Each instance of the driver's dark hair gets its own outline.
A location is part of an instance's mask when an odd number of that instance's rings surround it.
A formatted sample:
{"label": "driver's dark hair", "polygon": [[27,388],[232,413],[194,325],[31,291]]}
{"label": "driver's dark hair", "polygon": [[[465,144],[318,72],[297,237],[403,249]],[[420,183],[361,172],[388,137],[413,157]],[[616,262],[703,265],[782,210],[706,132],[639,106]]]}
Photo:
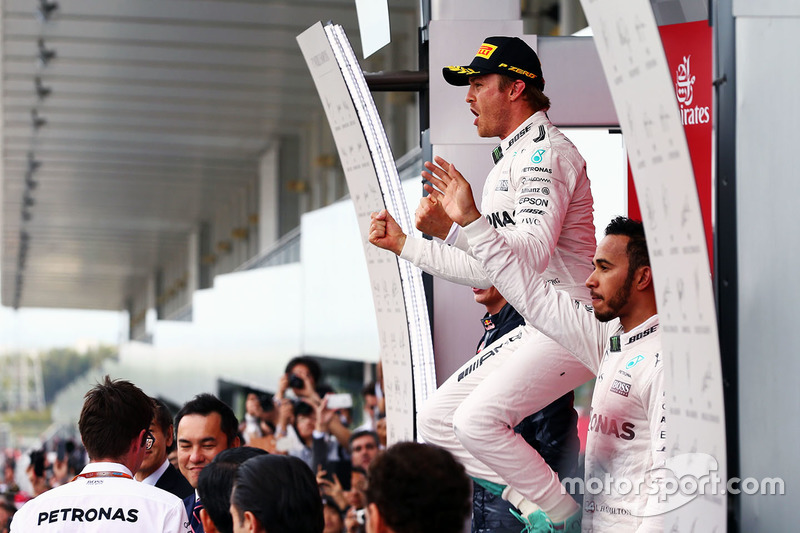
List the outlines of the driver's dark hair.
{"label": "driver's dark hair", "polygon": [[[543,88],[537,87],[535,83],[531,82],[526,82],[522,97],[525,100],[529,103],[533,112],[543,110],[545,111],[549,109],[551,105],[550,99],[543,92]],[[515,79],[500,73],[500,78],[498,87],[500,91],[505,91],[515,80]]]}
{"label": "driver's dark hair", "polygon": [[605,236],[614,235],[627,236],[629,239],[626,250],[629,262],[628,276],[632,276],[637,269],[643,266],[650,266],[650,263],[644,229],[643,222],[626,217],[618,216],[611,221],[607,226],[605,230]]}

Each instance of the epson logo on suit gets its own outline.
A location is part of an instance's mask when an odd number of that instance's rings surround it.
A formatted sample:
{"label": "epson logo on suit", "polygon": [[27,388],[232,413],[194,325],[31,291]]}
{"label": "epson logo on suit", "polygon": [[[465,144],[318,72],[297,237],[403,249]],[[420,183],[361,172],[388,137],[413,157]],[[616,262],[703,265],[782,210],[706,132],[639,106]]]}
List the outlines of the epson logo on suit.
{"label": "epson logo on suit", "polygon": [[522,205],[523,204],[528,204],[545,207],[549,206],[549,200],[540,198],[535,198],[523,197],[519,199],[518,204]]}

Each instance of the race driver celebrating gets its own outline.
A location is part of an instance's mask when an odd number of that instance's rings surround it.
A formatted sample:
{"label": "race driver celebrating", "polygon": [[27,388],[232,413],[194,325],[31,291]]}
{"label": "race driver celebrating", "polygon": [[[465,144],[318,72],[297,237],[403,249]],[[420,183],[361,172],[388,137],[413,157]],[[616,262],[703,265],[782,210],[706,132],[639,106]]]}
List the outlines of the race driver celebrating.
{"label": "race driver celebrating", "polygon": [[[495,165],[485,182],[481,211],[490,225],[503,235],[516,255],[543,278],[542,283],[558,286],[577,300],[589,303],[589,294],[583,282],[591,271],[591,257],[595,247],[591,192],[585,162],[575,147],[548,119],[549,99],[543,94],[544,84],[540,62],[534,51],[519,38],[487,37],[469,66],[443,68],[444,79],[454,85],[469,86],[466,99],[481,137],[500,137],[501,143],[492,153]],[[575,530],[580,527],[580,508],[562,489],[557,474],[512,430],[522,419],[593,377],[587,362],[579,362],[562,347],[528,325],[512,331],[485,348],[444,383],[420,411],[419,426],[421,437],[452,452],[476,481],[516,506],[527,531]],[[436,276],[476,288],[488,288],[493,284],[459,232],[446,234],[452,223],[434,197],[423,198],[417,212],[417,228],[451,242],[453,246],[407,236],[386,210],[372,214],[369,238],[374,245],[391,251]],[[427,161],[423,177],[429,179],[452,165],[437,156],[435,165]]]}
{"label": "race driver celebrating", "polygon": [[617,531],[662,532],[665,496],[663,468],[666,458],[666,408],[663,380],[662,347],[652,275],[642,223],[618,216],[607,227],[593,259],[594,270],[585,282],[591,293],[592,307],[580,305],[569,294],[542,283],[541,276],[515,253],[503,235],[482,220],[473,200],[470,186],[456,170],[450,167],[430,179],[438,190],[432,193],[455,222],[462,226],[471,249],[498,288],[529,323],[561,344],[580,361],[590,361],[597,376],[592,402],[592,410],[586,449],[586,487],[602,482],[602,490],[592,492],[584,501],[583,530],[594,533]]}

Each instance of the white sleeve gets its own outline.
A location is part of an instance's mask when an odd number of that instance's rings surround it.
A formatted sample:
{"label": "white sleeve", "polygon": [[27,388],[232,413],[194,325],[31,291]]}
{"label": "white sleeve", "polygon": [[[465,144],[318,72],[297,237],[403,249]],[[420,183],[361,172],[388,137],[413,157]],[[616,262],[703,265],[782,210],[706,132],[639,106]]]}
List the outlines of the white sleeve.
{"label": "white sleeve", "polygon": [[526,322],[560,344],[596,374],[608,339],[607,327],[595,318],[591,307],[578,303],[565,291],[556,290],[544,281],[531,265],[522,260],[512,249],[505,239],[506,235],[497,231],[485,219],[478,219],[462,229],[467,236],[473,253],[479,258],[492,283],[515,309],[525,318]]}
{"label": "white sleeve", "polygon": [[467,252],[454,246],[450,246],[442,243],[430,240],[408,236],[402,251],[399,257],[414,264],[424,271],[437,277],[459,284],[484,289],[490,288],[491,283],[486,276],[479,262]]}
{"label": "white sleeve", "polygon": [[454,246],[462,250],[467,251],[468,249],[468,244],[466,236],[460,231],[460,227],[456,224],[454,222],[447,236],[444,240],[443,243],[447,245]]}
{"label": "white sleeve", "polygon": [[[510,185],[515,192],[513,222],[499,229],[514,253],[533,266],[536,272],[542,273],[547,266],[558,242],[564,220],[570,205],[578,174],[569,161],[553,150],[547,150],[543,164],[552,169],[552,173],[544,173],[539,166],[534,170],[524,166],[523,160],[515,161]],[[445,243],[453,242],[452,247],[439,242],[408,236],[400,256],[427,272],[448,281],[482,289],[489,288],[492,284],[480,261],[476,259],[465,238],[464,231],[460,230],[454,234],[452,230]],[[528,181],[537,178],[548,181]],[[491,213],[485,218],[492,219]]]}

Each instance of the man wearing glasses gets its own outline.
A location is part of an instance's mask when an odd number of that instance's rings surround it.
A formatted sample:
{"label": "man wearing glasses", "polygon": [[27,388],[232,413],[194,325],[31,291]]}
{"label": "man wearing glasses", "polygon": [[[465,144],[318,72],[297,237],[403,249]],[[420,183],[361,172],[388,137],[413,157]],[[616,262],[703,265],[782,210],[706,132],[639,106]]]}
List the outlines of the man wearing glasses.
{"label": "man wearing glasses", "polygon": [[135,475],[135,480],[158,487],[183,499],[194,493],[193,487],[175,467],[169,461],[167,457],[174,444],[174,428],[171,414],[168,407],[160,400],[153,398],[155,413],[148,430],[155,437],[153,446],[148,446],[142,463]]}
{"label": "man wearing glasses", "polygon": [[136,482],[133,476],[140,466],[147,450],[153,447],[155,440],[148,427],[153,417],[153,404],[150,398],[131,382],[120,380],[112,381],[107,375],[103,383],[97,385],[86,394],[79,421],[81,438],[91,461],[71,482],[46,492],[27,503],[16,514],[11,525],[11,533],[79,531],[83,533],[116,532],[155,532],[176,533],[189,531],[189,523],[182,501],[174,495],[146,484]]}

